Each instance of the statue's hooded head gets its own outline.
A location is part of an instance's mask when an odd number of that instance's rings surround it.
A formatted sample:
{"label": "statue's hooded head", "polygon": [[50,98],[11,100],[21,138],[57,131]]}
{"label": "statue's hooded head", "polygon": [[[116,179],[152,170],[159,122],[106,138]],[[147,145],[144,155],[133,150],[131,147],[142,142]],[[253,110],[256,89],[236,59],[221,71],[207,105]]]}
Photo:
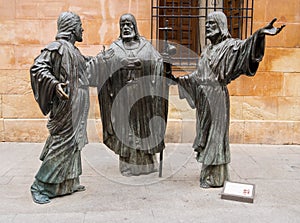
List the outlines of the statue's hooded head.
{"label": "statue's hooded head", "polygon": [[71,34],[74,33],[75,30],[79,23],[80,24],[81,24],[81,20],[79,16],[76,14],[72,12],[64,12],[62,13],[61,13],[57,21],[57,27],[58,31],[57,32],[56,39],[61,39],[61,38],[69,40],[71,38]]}
{"label": "statue's hooded head", "polygon": [[217,24],[221,32],[221,39],[224,40],[231,37],[230,32],[229,34],[227,23],[227,19],[226,15],[222,12],[218,11],[215,11],[208,14],[207,18],[210,18],[214,20]]}
{"label": "statue's hooded head", "polygon": [[[120,38],[124,39],[124,36],[127,36],[123,29],[124,27],[124,25],[129,25],[131,22],[132,26],[133,27],[129,27],[127,32],[132,32],[129,30],[133,30],[134,32],[134,39],[139,39],[140,36],[138,32],[137,23],[135,18],[132,14],[128,13],[121,15],[119,22],[120,26]],[[130,35],[130,33],[127,34]],[[133,32],[132,33],[133,35]]]}

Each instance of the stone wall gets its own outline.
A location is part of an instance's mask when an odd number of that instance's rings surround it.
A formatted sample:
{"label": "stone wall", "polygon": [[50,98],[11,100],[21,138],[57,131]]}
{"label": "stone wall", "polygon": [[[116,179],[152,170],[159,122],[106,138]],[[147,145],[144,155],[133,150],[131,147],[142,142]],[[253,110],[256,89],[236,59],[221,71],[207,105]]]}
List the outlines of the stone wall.
{"label": "stone wall", "polygon": [[[14,0],[8,1],[0,0],[0,25],[1,29],[0,40],[0,141],[39,142],[43,142],[48,134],[46,127],[47,118],[43,116],[34,100],[30,86],[29,69],[34,59],[45,45],[54,40],[56,33],[56,21],[59,14],[67,10],[75,12],[82,18],[84,31],[83,42],[77,45],[84,55],[95,55],[102,49],[103,45],[107,46],[119,36],[118,20],[121,13],[132,12],[137,18],[139,31],[145,37],[150,39],[151,0],[91,0],[87,1],[75,0],[58,0],[50,2],[46,0]],[[275,37],[267,37],[267,47],[265,56],[255,77],[241,77],[230,84],[229,89],[231,96],[231,118],[230,139],[232,143],[253,143],[288,144],[300,142],[300,47],[300,0],[290,0],[288,4],[284,4],[279,0],[256,0],[254,6],[254,30],[265,25],[276,16],[278,20],[278,26],[284,22],[287,26],[283,32]],[[195,113],[184,100],[179,100],[176,87],[172,87],[170,97],[170,111],[166,138],[168,142],[192,142],[195,132]],[[90,116],[88,128],[90,142],[97,142],[102,140],[102,134],[96,89],[91,89],[91,99]]]}
{"label": "stone wall", "polygon": [[278,18],[277,27],[285,22],[286,26],[282,32],[275,37],[266,37],[267,47],[264,58],[260,65],[258,72],[254,78],[242,77],[231,83],[229,88],[231,96],[231,124],[231,142],[242,143],[258,143],[281,144],[298,144],[300,141],[300,106],[300,93],[300,65],[299,61],[300,55],[300,0],[291,0],[286,3],[276,0],[256,0],[254,3],[254,30],[265,25],[275,17]]}

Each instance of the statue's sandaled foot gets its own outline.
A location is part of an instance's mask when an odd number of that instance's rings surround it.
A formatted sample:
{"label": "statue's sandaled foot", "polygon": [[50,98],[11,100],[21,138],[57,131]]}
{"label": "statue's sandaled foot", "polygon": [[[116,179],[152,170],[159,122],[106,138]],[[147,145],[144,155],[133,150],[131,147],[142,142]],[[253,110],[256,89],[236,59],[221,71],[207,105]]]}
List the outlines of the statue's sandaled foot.
{"label": "statue's sandaled foot", "polygon": [[206,189],[212,187],[206,182],[200,182],[200,187]]}
{"label": "statue's sandaled foot", "polygon": [[48,196],[40,193],[36,191],[32,191],[31,193],[32,195],[33,201],[38,204],[45,204],[50,202],[50,200]]}
{"label": "statue's sandaled foot", "polygon": [[132,172],[128,170],[121,172],[122,175],[128,177],[129,177],[133,176]]}
{"label": "statue's sandaled foot", "polygon": [[86,190],[85,186],[81,185],[77,185],[74,189],[74,192],[78,192],[85,191]]}

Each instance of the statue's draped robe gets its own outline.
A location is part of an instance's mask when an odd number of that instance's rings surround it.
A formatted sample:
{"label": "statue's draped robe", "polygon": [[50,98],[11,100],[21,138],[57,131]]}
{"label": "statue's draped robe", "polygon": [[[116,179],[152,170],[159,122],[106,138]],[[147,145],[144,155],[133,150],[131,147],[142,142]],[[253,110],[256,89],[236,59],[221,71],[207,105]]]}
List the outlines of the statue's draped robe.
{"label": "statue's draped robe", "polygon": [[[31,78],[31,83],[35,99],[38,103],[43,114],[49,116],[47,127],[50,134],[44,146],[40,159],[43,161],[39,170],[35,177],[36,180],[32,187],[33,190],[37,190],[51,197],[72,193],[74,189],[79,183],[79,176],[82,172],[80,151],[88,142],[86,130],[88,112],[89,108],[89,81],[86,72],[86,66],[87,58],[83,56],[77,48],[67,41],[60,39],[60,40],[50,43],[35,60],[33,65],[30,70]],[[69,96],[68,100],[59,99],[56,94],[56,87],[57,83],[68,83],[64,90]]]}
{"label": "statue's draped robe", "polygon": [[229,140],[229,129],[230,109],[229,96],[227,86],[231,81],[243,74],[250,76],[254,76],[257,70],[259,63],[264,55],[265,41],[265,37],[259,37],[256,33],[245,40],[241,40],[229,38],[215,45],[209,44],[201,55],[198,64],[197,70],[191,74],[179,78],[179,92],[180,98],[186,98],[192,108],[196,108],[196,136],[194,142],[193,147],[198,154],[197,158],[203,165],[201,176],[203,178],[210,176],[210,184],[213,186],[222,186],[227,177],[227,165],[230,161]]}
{"label": "statue's draped robe", "polygon": [[119,155],[121,173],[125,175],[136,175],[145,174],[157,171],[155,154],[162,151],[165,147],[164,140],[168,111],[168,82],[164,76],[163,67],[163,60],[159,54],[148,41],[140,37],[140,45],[135,49],[130,50],[125,49],[121,39],[114,42],[106,52],[100,54],[89,63],[88,72],[99,79],[93,81],[98,83],[98,96],[103,128],[103,141],[105,145]]}

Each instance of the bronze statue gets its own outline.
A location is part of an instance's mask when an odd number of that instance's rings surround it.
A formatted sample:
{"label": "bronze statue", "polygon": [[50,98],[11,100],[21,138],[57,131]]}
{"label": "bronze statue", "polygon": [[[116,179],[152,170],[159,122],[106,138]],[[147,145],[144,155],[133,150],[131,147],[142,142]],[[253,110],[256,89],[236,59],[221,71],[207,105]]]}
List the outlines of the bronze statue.
{"label": "bronze statue", "polygon": [[50,134],[45,144],[40,158],[42,162],[41,166],[36,175],[35,180],[31,187],[31,191],[34,202],[41,204],[50,202],[50,198],[68,194],[78,191],[84,191],[85,187],[80,184],[79,177],[82,173],[81,158],[81,150],[88,142],[86,129],[89,106],[89,78],[86,72],[86,63],[90,58],[82,55],[78,48],[74,45],[76,41],[82,42],[82,36],[83,30],[81,20],[79,16],[71,12],[64,12],[59,17],[57,21],[58,32],[55,41],[46,46],[35,60],[33,65],[30,70],[32,89],[36,100],[43,114],[49,116],[47,127]]}
{"label": "bronze statue", "polygon": [[166,74],[163,70],[163,60],[161,56],[147,40],[139,34],[135,17],[131,14],[125,14],[120,17],[120,35],[118,39],[112,43],[109,49],[97,55],[88,65],[89,72],[98,77],[96,81],[98,84],[98,96],[103,128],[103,141],[106,146],[119,155],[119,168],[122,175],[127,176],[146,174],[152,173],[157,171],[157,163],[156,154],[162,151],[165,147],[164,138],[168,112],[168,95],[169,89]]}
{"label": "bronze statue", "polygon": [[254,76],[263,57],[265,46],[265,35],[276,35],[283,29],[284,25],[277,29],[273,25],[276,20],[275,18],[266,26],[258,30],[246,40],[233,39],[228,31],[227,24],[227,19],[224,13],[220,12],[213,12],[208,15],[206,22],[206,38],[210,40],[210,44],[207,45],[200,57],[198,64],[197,70],[186,76],[178,78],[180,98],[186,98],[192,108],[196,108],[196,137],[194,141],[193,147],[197,155],[196,159],[203,164],[200,176],[200,187],[205,188],[223,186],[225,180],[229,179],[228,164],[230,162],[229,139],[229,122],[230,114],[229,95],[227,85],[233,80],[244,74],[248,76]]}

